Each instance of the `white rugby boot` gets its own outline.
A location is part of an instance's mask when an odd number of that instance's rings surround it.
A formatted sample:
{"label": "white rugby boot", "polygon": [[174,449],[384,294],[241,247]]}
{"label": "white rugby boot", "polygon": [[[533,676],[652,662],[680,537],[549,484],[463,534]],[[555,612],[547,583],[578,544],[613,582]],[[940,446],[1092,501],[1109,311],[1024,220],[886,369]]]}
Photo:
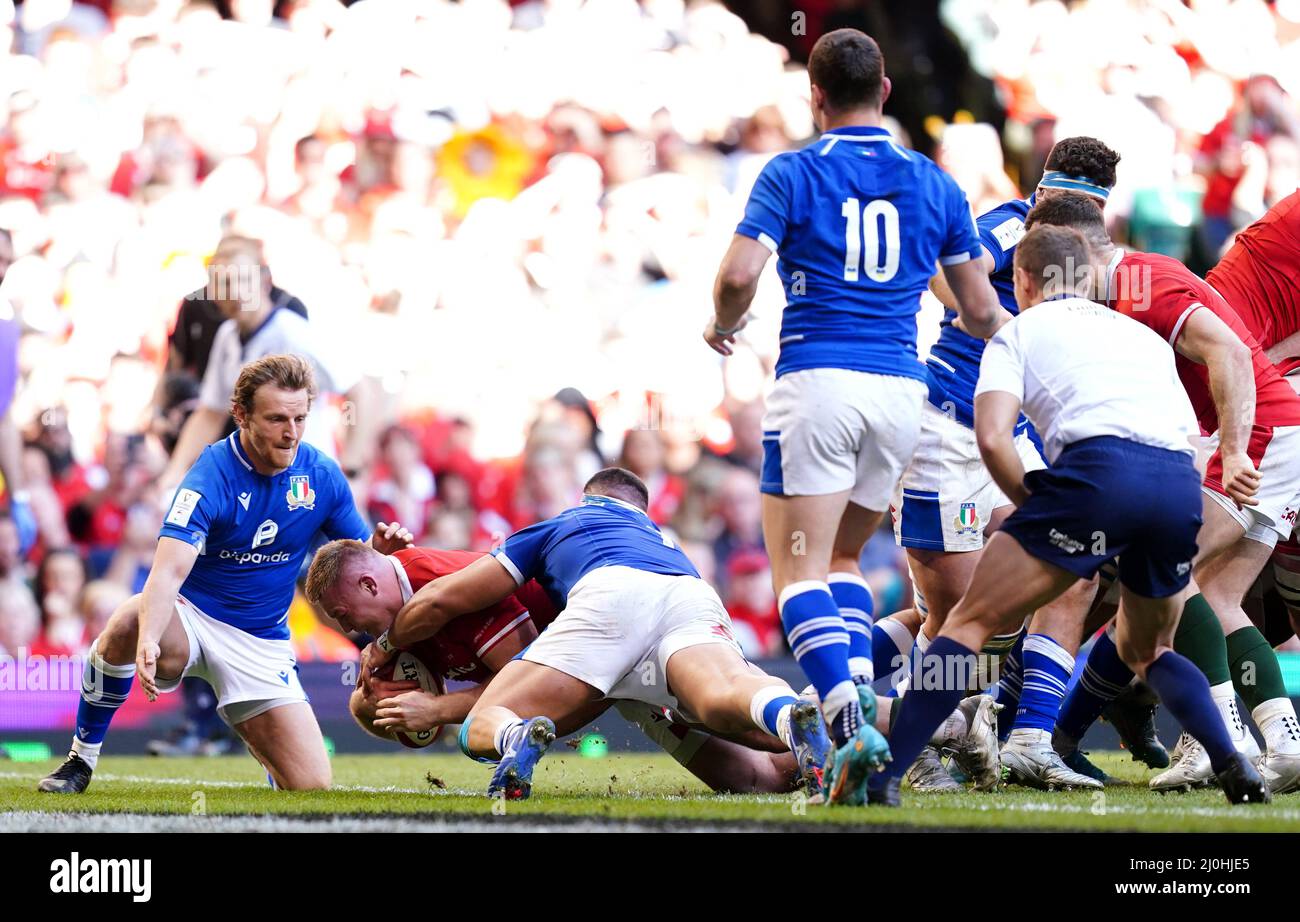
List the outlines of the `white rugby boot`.
{"label": "white rugby boot", "polygon": [[974,789],[978,791],[991,791],[996,789],[1002,778],[999,740],[997,734],[997,715],[1003,706],[995,702],[991,695],[983,694],[964,698],[957,709],[966,717],[967,729],[963,736],[945,747],[951,751],[954,760],[961,769],[974,783]]}
{"label": "white rugby boot", "polygon": [[1209,786],[1215,782],[1215,774],[1212,769],[1209,757],[1203,746],[1195,738],[1184,732],[1180,737],[1175,753],[1181,756],[1167,770],[1152,778],[1148,785],[1150,789],[1161,793],[1174,790],[1189,791],[1195,788]]}
{"label": "white rugby boot", "polygon": [[1104,786],[1100,781],[1070,769],[1051,745],[1050,735],[1045,731],[1015,729],[1002,748],[1000,757],[1006,779],[1011,782],[1051,791],[1080,789],[1101,790]]}

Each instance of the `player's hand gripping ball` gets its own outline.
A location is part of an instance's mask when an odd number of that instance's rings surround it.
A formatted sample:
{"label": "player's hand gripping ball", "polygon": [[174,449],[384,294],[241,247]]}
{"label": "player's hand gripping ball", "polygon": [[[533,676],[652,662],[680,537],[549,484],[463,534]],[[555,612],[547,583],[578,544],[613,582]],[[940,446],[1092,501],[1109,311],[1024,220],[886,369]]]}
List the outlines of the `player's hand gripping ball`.
{"label": "player's hand gripping ball", "polygon": [[[401,651],[373,672],[372,678],[388,682],[416,682],[423,691],[438,695],[446,693],[442,677],[431,671],[416,655],[407,651]],[[422,748],[430,745],[440,737],[443,726],[439,725],[423,730],[403,730],[392,728],[394,737],[404,746],[411,748]],[[405,692],[393,698],[384,698],[376,712],[377,721],[399,719],[410,719],[412,715],[405,713],[411,708],[404,701],[407,695],[419,695],[415,692]]]}

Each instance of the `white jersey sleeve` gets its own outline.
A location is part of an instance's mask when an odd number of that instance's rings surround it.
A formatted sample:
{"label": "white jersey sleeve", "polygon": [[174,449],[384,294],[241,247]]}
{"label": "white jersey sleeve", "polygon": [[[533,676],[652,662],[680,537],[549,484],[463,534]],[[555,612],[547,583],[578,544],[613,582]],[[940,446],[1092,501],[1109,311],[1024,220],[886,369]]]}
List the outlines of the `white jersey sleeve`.
{"label": "white jersey sleeve", "polygon": [[975,391],[976,398],[982,393],[997,391],[1010,393],[1023,402],[1025,369],[1023,352],[1020,340],[1020,327],[1016,318],[1004,325],[1000,331],[986,344],[980,364],[980,372]]}

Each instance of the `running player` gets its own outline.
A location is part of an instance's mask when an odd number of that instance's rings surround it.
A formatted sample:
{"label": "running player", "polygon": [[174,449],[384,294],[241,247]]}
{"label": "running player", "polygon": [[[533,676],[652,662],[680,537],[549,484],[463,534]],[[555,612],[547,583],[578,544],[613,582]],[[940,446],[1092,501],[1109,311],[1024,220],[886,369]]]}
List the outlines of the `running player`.
{"label": "running player", "polygon": [[[286,619],[300,566],[318,531],[331,538],[361,538],[369,533],[337,464],[300,439],[316,391],[311,365],[295,355],[272,355],[243,366],[230,403],[239,428],[227,438],[207,447],[183,480],[166,515],[145,590],[119,607],[88,653],[75,734],[67,761],[39,783],[40,792],[81,793],[87,789],[112,717],[127,698],[136,675],[150,700],[179,686],[182,676],[199,675],[214,687],[221,717],[241,736],[279,789],[327,789],[332,773],[321,733],[298,677]],[[385,554],[409,544],[412,536],[400,525],[380,525],[369,541]]]}
{"label": "running player", "polygon": [[969,330],[987,336],[1005,316],[977,259],[981,251],[965,196],[952,179],[923,156],[898,145],[880,124],[890,85],[876,41],[856,30],[841,29],[819,38],[809,60],[813,117],[822,137],[806,148],[774,157],[762,170],[719,271],[715,288],[715,315],[703,333],[709,346],[729,356],[764,267],[774,252],[786,295],[776,376],[763,423],[763,529],[783,626],[795,656],[818,692],[837,750],[830,770],[833,799],[860,803],[866,775],[875,767],[864,754],[884,748],[871,724],[873,711],[871,631],[872,598],[857,564],[863,547],[887,509],[896,483],[916,448],[925,393],[925,368],[917,361],[915,316],[936,261],[941,264]]}
{"label": "running player", "polygon": [[[489,680],[538,636],[557,616],[553,605],[538,584],[531,580],[492,607],[455,618],[436,635],[414,645],[410,650],[444,679],[476,684],[440,695],[420,689],[417,683],[387,681],[372,676],[368,661],[371,647],[364,653],[358,684],[349,701],[350,710],[364,729],[389,740],[393,731],[420,733],[464,721]],[[385,558],[361,542],[340,539],[319,549],[308,573],[305,593],[345,626],[377,636],[388,630],[401,606],[432,580],[459,571],[485,554],[410,547]],[[619,712],[713,790],[738,793],[787,793],[799,779],[793,755],[782,747],[766,746],[767,735],[755,734],[762,752],[697,730],[638,701],[613,702]],[[606,712],[611,702],[603,701],[557,725],[557,734],[569,734]]]}
{"label": "running player", "polygon": [[[1026,222],[1071,226],[1082,232],[1105,270],[1104,298],[1109,305],[1159,332],[1177,352],[1176,364],[1203,431],[1214,433],[1204,486],[1204,524],[1199,535],[1195,577],[1204,595],[1193,597],[1177,628],[1176,646],[1205,672],[1236,744],[1247,750],[1254,744],[1237,711],[1236,694],[1245,700],[1268,745],[1260,768],[1276,794],[1300,787],[1300,729],[1274,652],[1250,622],[1241,605],[1278,539],[1289,536],[1300,501],[1300,399],[1275,369],[1237,314],[1212,287],[1170,257],[1121,251],[1112,244],[1096,207],[1079,195],[1063,195],[1036,205]],[[1099,692],[1125,687],[1130,677],[1108,635],[1101,636],[1090,655],[1089,668],[1097,681],[1076,687],[1058,722],[1059,741],[1065,749],[1075,745],[1105,699]],[[1213,775],[1206,752],[1193,740],[1185,740],[1180,761],[1150,782],[1157,791],[1209,782]],[[1224,634],[1258,640],[1233,646],[1231,671]]]}
{"label": "running player", "polygon": [[[951,608],[966,590],[986,539],[994,533],[1014,508],[983,467],[973,431],[974,391],[985,343],[957,327],[956,300],[941,274],[932,279],[929,287],[946,308],[939,336],[925,364],[930,394],[923,410],[919,445],[892,498],[895,538],[906,551],[915,589],[916,611],[925,619],[915,639],[922,653],[941,628]],[[1006,743],[1001,756],[1011,779],[1039,786],[1100,787],[1100,783],[1069,769],[1051,746],[1051,735],[1080,642],[1080,613],[1092,602],[1092,585],[1082,581],[1029,620],[1027,636],[1018,625],[1013,633],[994,637],[982,652],[987,655],[1006,654],[994,697],[1003,708],[997,717]],[[1115,182],[1119,155],[1093,137],[1072,137],[1059,140],[1048,155],[1044,176],[1030,198],[1008,201],[976,219],[982,251],[978,262],[988,276],[1004,309],[1017,313],[1011,268],[1016,246],[1024,234],[1024,219],[1036,202],[1068,190],[1086,195],[1102,208]],[[907,777],[912,790],[950,790],[956,787],[934,748],[927,747]],[[1022,418],[1017,425],[1016,444],[1026,471],[1045,466]],[[900,633],[886,628],[873,633],[873,641],[888,645],[881,655],[890,659],[910,651],[896,650],[892,638]]]}
{"label": "running player", "polygon": [[[1187,593],[1201,520],[1200,479],[1195,466],[1196,421],[1167,347],[1147,328],[1091,300],[1093,276],[1088,242],[1071,228],[1033,227],[1019,245],[1014,261],[1015,291],[1021,314],[993,337],[983,355],[976,393],[975,431],[986,467],[1017,508],[985,549],[971,583],[923,660],[890,737],[899,761],[871,780],[872,787],[896,792],[902,765],[906,765],[965,690],[979,649],[992,633],[1007,629],[1118,554],[1122,600],[1118,634],[1123,660],[1157,690],[1163,701],[1204,748],[1230,803],[1267,802],[1269,790],[1250,762],[1237,750],[1214,704],[1206,678],[1170,645]],[[1043,438],[1050,468],[1026,474],[1013,438],[1021,407]]]}
{"label": "running player", "polygon": [[[809,789],[822,794],[821,772],[832,751],[815,703],[799,700],[787,684],[761,672],[744,660],[721,602],[676,544],[649,519],[647,489],[636,476],[620,468],[599,471],[585,484],[583,504],[515,533],[492,555],[425,586],[404,605],[390,630],[375,641],[386,654],[437,634],[454,618],[498,602],[535,578],[562,613],[522,656],[506,664],[479,697],[458,736],[462,750],[472,757],[499,762],[488,791],[512,799],[529,796],[533,768],[555,735],[555,723],[577,715],[602,698],[629,699],[672,709],[722,735],[746,734],[757,728],[793,752]],[[883,744],[865,755],[875,764],[885,757]]]}

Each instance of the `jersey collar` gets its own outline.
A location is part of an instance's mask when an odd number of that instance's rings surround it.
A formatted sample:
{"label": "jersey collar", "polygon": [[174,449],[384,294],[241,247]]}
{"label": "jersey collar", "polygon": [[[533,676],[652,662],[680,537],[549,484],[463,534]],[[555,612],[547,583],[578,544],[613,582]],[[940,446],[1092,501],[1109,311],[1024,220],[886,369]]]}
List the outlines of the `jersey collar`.
{"label": "jersey collar", "polygon": [[821,135],[819,141],[831,138],[837,138],[847,140],[893,140],[892,136],[887,129],[880,126],[851,125],[853,126],[841,126]]}
{"label": "jersey collar", "polygon": [[256,473],[255,469],[245,452],[239,437],[239,430],[237,430],[228,437],[228,441],[235,456],[245,469],[251,472]]}
{"label": "jersey collar", "polygon": [[396,557],[390,555],[385,558],[392,564],[396,573],[404,605],[411,598],[414,592],[408,576],[400,562]]}
{"label": "jersey collar", "polygon": [[643,516],[648,517],[648,513],[636,506],[628,502],[610,496],[591,494],[584,494],[582,501],[582,505],[617,506],[622,507]]}

